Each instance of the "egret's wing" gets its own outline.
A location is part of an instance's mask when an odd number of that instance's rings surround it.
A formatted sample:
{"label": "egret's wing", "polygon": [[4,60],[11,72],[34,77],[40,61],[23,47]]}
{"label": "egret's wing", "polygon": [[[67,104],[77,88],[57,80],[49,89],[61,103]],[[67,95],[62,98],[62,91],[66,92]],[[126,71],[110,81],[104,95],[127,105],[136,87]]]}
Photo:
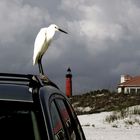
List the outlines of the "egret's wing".
{"label": "egret's wing", "polygon": [[33,65],[37,63],[39,58],[42,57],[40,56],[44,54],[45,53],[41,51],[43,51],[43,47],[45,43],[46,39],[45,32],[44,33],[44,29],[45,28],[41,29],[37,35],[36,40],[35,38],[34,48],[33,61]]}

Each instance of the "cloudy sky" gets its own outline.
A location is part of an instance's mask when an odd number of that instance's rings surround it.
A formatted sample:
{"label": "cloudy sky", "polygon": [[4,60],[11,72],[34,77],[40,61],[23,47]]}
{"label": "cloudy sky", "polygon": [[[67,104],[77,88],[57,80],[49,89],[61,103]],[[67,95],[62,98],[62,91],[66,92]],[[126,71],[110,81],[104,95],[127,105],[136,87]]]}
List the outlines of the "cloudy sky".
{"label": "cloudy sky", "polygon": [[43,63],[44,69],[50,79],[56,83],[60,87],[62,91],[65,91],[65,76],[67,68],[70,66],[72,70],[73,78],[73,92],[78,93],[98,89],[106,88],[115,90],[120,78],[120,74],[140,75],[140,0],[1,0],[0,3],[0,72],[25,73],[25,74],[30,73],[38,74],[38,67],[32,65],[32,61],[34,42],[36,36],[41,27],[47,27],[49,24],[54,23],[69,32],[69,35],[62,34],[57,32],[50,47],[43,58]]}

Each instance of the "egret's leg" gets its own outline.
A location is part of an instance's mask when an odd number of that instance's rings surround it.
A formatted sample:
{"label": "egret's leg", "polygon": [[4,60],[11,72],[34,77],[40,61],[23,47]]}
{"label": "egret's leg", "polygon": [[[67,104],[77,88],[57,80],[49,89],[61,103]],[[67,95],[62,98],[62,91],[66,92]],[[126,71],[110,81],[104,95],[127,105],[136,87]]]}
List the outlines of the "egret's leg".
{"label": "egret's leg", "polygon": [[40,74],[44,75],[43,66],[42,65],[41,58],[38,62],[38,65]]}

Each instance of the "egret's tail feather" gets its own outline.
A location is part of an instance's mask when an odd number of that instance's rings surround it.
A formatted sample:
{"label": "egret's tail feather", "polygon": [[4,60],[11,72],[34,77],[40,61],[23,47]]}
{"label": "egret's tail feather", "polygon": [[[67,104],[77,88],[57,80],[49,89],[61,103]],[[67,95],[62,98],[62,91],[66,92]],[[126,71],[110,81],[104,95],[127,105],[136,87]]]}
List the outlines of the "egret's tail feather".
{"label": "egret's tail feather", "polygon": [[33,66],[37,64],[37,62],[35,57],[33,57]]}

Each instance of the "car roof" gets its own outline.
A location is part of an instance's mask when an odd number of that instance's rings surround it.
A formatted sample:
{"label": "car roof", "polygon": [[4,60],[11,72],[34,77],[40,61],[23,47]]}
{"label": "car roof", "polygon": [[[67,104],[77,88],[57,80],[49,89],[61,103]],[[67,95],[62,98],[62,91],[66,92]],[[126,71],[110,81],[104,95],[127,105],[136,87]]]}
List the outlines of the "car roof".
{"label": "car roof", "polygon": [[16,101],[29,102],[33,102],[32,95],[32,89],[35,88],[39,88],[45,86],[50,86],[50,85],[56,88],[59,88],[45,76],[43,76],[43,79],[41,76],[32,74],[23,74],[5,73],[0,73],[0,100]]}

